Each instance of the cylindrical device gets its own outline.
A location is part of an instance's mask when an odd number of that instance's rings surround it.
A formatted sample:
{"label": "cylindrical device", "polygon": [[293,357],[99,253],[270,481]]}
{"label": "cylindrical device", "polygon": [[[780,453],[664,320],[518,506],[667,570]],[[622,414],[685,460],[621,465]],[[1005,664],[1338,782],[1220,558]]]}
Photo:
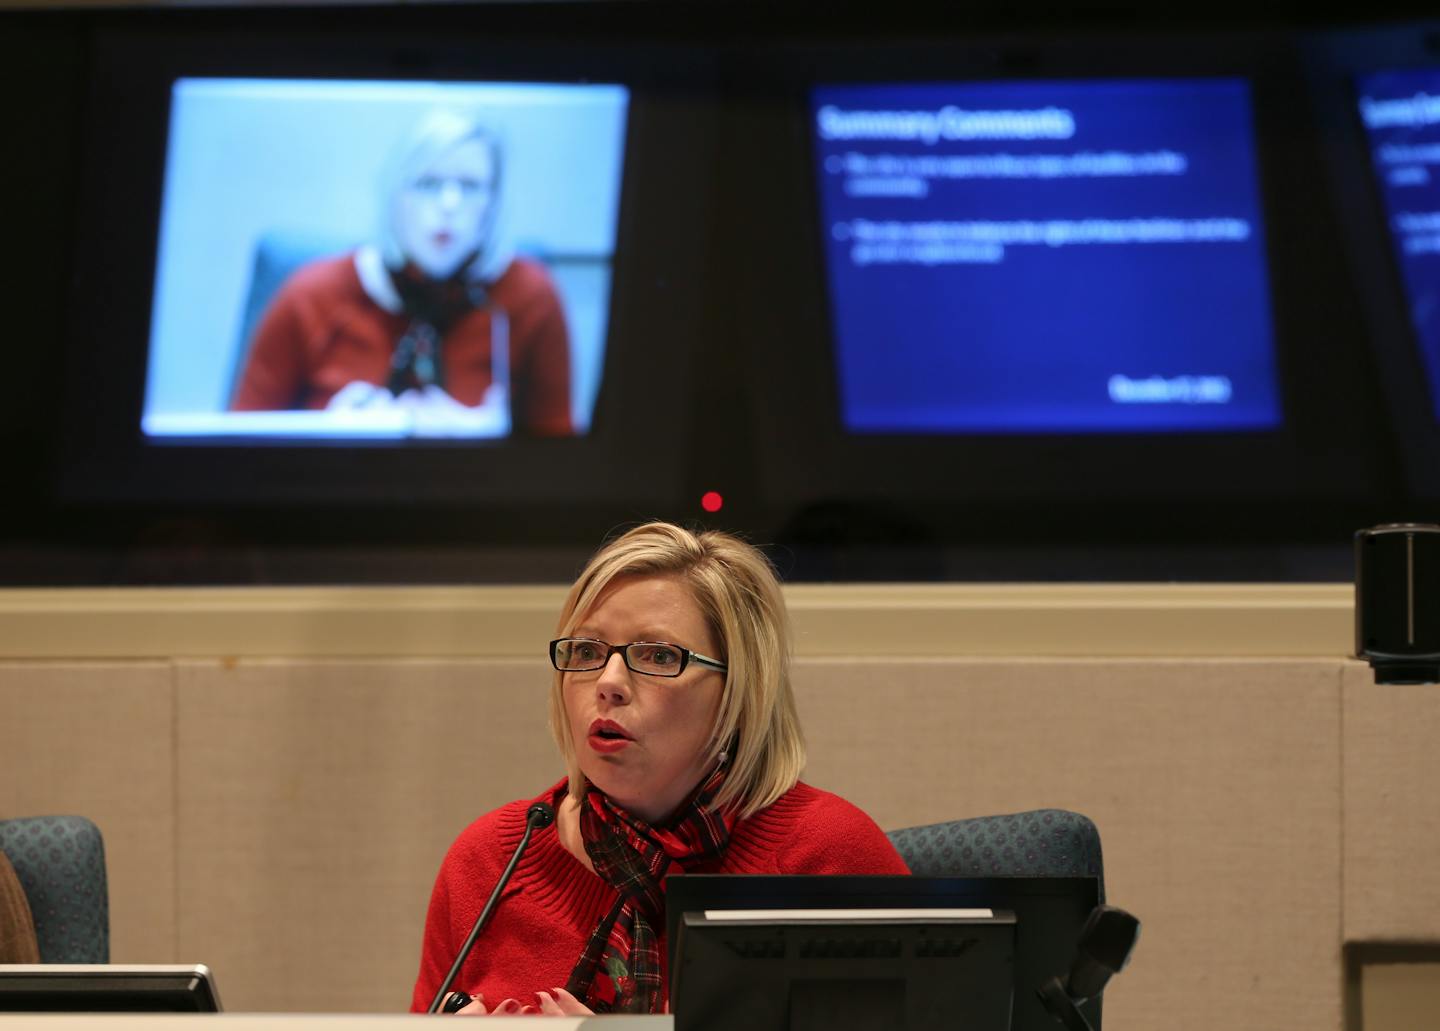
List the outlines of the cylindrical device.
{"label": "cylindrical device", "polygon": [[1355,538],[1355,599],[1356,655],[1371,662],[1378,683],[1440,683],[1440,525],[1424,523],[1391,523],[1357,531]]}

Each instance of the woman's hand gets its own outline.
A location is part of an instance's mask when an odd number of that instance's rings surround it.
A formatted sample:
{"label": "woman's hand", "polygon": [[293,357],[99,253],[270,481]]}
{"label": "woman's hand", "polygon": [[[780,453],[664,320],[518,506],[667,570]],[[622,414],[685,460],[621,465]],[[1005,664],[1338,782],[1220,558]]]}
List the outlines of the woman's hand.
{"label": "woman's hand", "polygon": [[326,406],[326,410],[341,411],[372,410],[386,410],[394,407],[395,399],[388,389],[363,380],[354,380],[347,384],[333,395]]}
{"label": "woman's hand", "polygon": [[509,433],[511,426],[507,389],[501,384],[492,384],[486,391],[480,403],[472,408],[461,403],[441,388],[432,384],[421,389],[409,389],[395,399],[395,404],[411,413],[413,435],[431,437],[499,437]]}
{"label": "woman's hand", "polygon": [[563,988],[556,987],[548,992],[542,991],[535,993],[540,1006],[533,1010],[527,1007],[524,1012],[534,1012],[546,1015],[589,1015],[594,1012]]}
{"label": "woman's hand", "polygon": [[493,1007],[487,1007],[484,1000],[483,994],[477,993],[471,997],[471,1001],[460,1009],[455,1011],[455,1015],[466,1016],[505,1015],[516,1015],[523,1011],[521,1005],[515,999],[507,999]]}
{"label": "woman's hand", "polygon": [[487,1007],[481,994],[475,994],[467,1005],[455,1012],[458,1016],[508,1015],[592,1015],[592,1011],[565,989],[556,987],[548,991],[536,992],[537,1003],[523,1005],[514,999],[507,999],[492,1007]]}

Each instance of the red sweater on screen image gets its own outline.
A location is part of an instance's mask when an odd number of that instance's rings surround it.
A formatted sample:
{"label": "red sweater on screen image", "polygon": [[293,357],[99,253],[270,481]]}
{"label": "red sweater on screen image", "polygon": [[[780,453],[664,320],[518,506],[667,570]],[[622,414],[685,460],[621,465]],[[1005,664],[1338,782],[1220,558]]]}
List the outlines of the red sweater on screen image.
{"label": "red sweater on screen image", "polygon": [[[282,285],[261,318],[231,406],[236,411],[322,409],[340,389],[356,379],[383,386],[388,379],[395,345],[410,321],[404,313],[383,308],[363,285],[354,254],[315,261],[301,268]],[[489,305],[467,312],[445,334],[441,351],[445,391],[467,407],[478,405],[493,380],[493,343],[498,339],[508,339],[509,388],[515,429],[522,433],[551,436],[571,434],[569,335],[562,306],[546,269],[535,261],[516,257],[489,289]]]}

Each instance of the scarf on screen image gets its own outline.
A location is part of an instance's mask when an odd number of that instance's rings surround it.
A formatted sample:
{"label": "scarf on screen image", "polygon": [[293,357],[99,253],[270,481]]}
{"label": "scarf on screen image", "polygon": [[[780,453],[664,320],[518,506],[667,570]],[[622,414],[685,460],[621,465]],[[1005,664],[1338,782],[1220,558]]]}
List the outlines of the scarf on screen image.
{"label": "scarf on screen image", "polygon": [[588,791],[581,805],[580,824],[584,845],[598,875],[618,891],[616,902],[595,927],[566,985],[568,991],[595,1012],[658,1013],[662,986],[658,928],[664,923],[663,878],[719,859],[725,852],[735,820],[732,809],[719,813],[710,808],[727,775],[724,759],[664,826],[652,826],[619,808],[597,789]]}
{"label": "scarf on screen image", "polygon": [[456,272],[444,280],[433,279],[411,261],[400,268],[388,270],[392,284],[410,321],[394,346],[387,388],[395,397],[410,389],[419,390],[431,385],[444,387],[444,370],[441,353],[444,336],[458,320],[473,310],[488,304],[488,292],[484,284],[470,277],[470,267],[479,257],[478,250],[461,262]]}

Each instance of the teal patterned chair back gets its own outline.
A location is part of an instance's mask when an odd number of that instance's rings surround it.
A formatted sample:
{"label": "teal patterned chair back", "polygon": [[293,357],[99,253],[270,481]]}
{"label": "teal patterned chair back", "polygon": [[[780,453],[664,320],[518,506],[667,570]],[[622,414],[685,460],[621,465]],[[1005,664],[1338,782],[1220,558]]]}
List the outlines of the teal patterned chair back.
{"label": "teal patterned chair back", "polygon": [[80,816],[42,816],[0,820],[0,848],[9,860],[26,895],[33,916],[41,961],[47,963],[105,963],[109,961],[108,893],[103,843],[98,826]]}
{"label": "teal patterned chair back", "polygon": [[1100,902],[1104,901],[1103,865],[1099,833],[1093,822],[1082,814],[1055,808],[972,818],[890,831],[888,836],[914,875],[967,877],[1010,876],[1061,877],[1070,876],[1096,876]]}

